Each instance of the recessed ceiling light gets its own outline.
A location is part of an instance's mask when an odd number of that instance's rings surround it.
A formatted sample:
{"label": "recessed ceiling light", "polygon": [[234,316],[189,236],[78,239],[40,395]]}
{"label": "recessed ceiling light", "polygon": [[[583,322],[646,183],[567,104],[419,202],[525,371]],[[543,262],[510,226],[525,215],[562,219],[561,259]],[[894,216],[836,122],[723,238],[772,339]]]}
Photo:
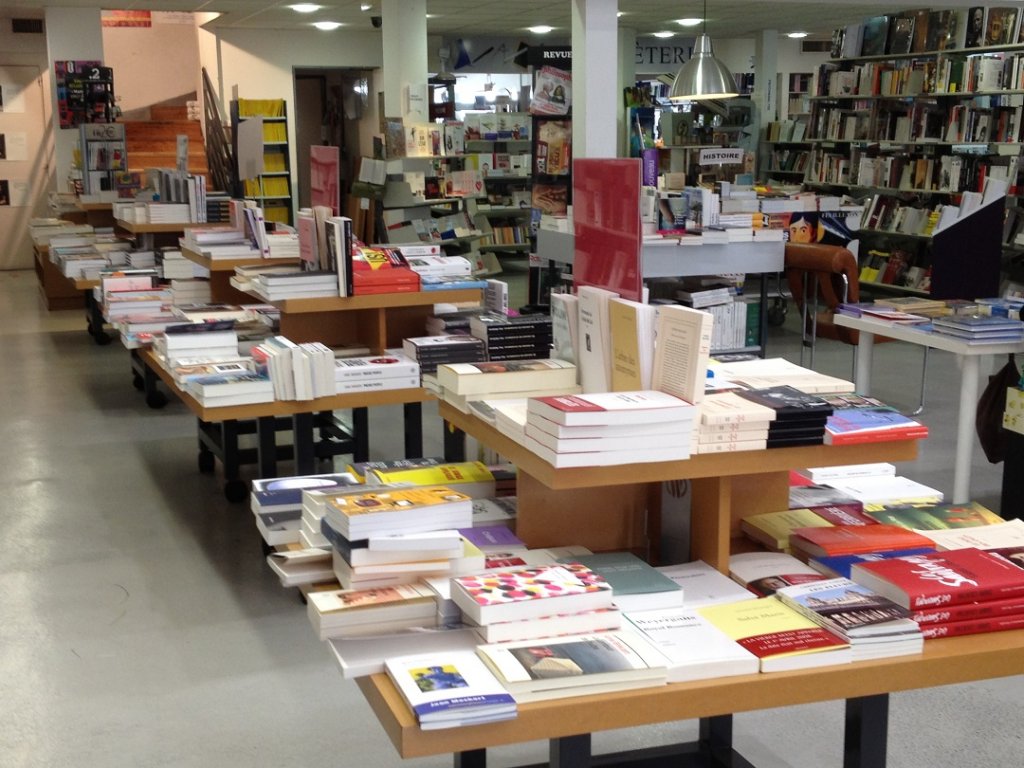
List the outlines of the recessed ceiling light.
{"label": "recessed ceiling light", "polygon": [[432,14],[428,13],[424,15],[426,19],[429,19],[437,18],[440,16],[437,14]]}
{"label": "recessed ceiling light", "polygon": [[334,21],[318,21],[313,23],[313,26],[322,31],[332,31],[342,26],[342,23]]}
{"label": "recessed ceiling light", "polygon": [[300,13],[312,13],[322,8],[323,6],[317,4],[307,3],[301,3],[288,6],[293,10]]}
{"label": "recessed ceiling light", "polygon": [[668,38],[673,37],[675,33],[671,31],[659,31],[653,33],[652,32],[653,36],[660,38]]}
{"label": "recessed ceiling light", "polygon": [[366,3],[364,3],[360,5],[360,10],[364,12],[372,9],[372,4]]}
{"label": "recessed ceiling light", "polygon": [[526,28],[530,31],[536,34],[546,34],[553,31],[554,27],[546,25],[538,25]]}
{"label": "recessed ceiling light", "polygon": [[622,16],[626,15],[626,12],[620,11],[618,11],[617,14],[617,18],[621,18]]}
{"label": "recessed ceiling light", "polygon": [[702,23],[703,19],[690,17],[691,18],[685,18],[677,19],[676,22],[678,25],[686,27],[691,27],[699,25]]}
{"label": "recessed ceiling light", "polygon": [[797,39],[807,37],[809,33],[805,32],[790,32],[792,33],[787,33],[786,37]]}

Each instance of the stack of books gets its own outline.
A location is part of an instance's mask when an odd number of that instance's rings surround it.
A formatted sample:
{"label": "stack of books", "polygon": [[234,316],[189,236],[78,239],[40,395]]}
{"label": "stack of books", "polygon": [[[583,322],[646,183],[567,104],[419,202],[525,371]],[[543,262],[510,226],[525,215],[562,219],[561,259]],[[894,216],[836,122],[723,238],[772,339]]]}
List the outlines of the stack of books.
{"label": "stack of books", "polygon": [[324,271],[292,271],[290,272],[261,272],[251,277],[251,290],[266,301],[271,302],[294,298],[338,297],[338,278],[335,273]]}
{"label": "stack of books", "polygon": [[469,412],[468,402],[485,398],[490,399],[520,398],[579,393],[576,366],[570,362],[554,359],[530,359],[494,362],[443,364],[437,367],[437,382],[442,398],[464,412]]}
{"label": "stack of books", "polygon": [[255,258],[262,258],[262,253],[244,233],[241,229],[225,226],[226,227],[196,228],[186,228],[179,242],[182,247],[213,260]]}
{"label": "stack of books", "polygon": [[176,306],[188,304],[210,303],[213,299],[208,279],[183,279],[173,278],[169,282],[172,299],[172,304]]}
{"label": "stack of books", "polygon": [[923,534],[901,527],[878,523],[871,525],[837,525],[822,527],[807,527],[794,529],[790,537],[790,548],[795,556],[805,561],[813,557],[862,554],[898,550],[933,547],[933,541]]}
{"label": "stack of books", "polygon": [[777,416],[775,410],[740,397],[733,391],[711,393],[705,396],[699,405],[700,420],[693,446],[695,453],[709,453],[766,449],[770,426]]}
{"label": "stack of books", "polygon": [[[169,289],[154,285],[150,287],[133,289],[129,288],[122,289],[115,286],[103,290],[102,297],[102,314],[107,321],[114,323],[120,318],[131,315],[150,314],[156,314],[168,311],[172,302],[172,297]],[[111,282],[119,279],[126,280],[130,278],[111,278],[106,281]]]}
{"label": "stack of books", "polygon": [[1009,343],[1018,342],[1024,339],[1024,322],[1006,317],[983,315],[953,315],[935,318],[932,322],[933,332],[955,337],[971,344]]}
{"label": "stack of books", "polygon": [[[503,483],[515,471],[505,465],[491,467],[479,461],[440,463],[422,466],[369,467],[364,471],[364,481],[371,486],[426,486],[443,485],[454,489],[474,500],[492,499],[498,492],[499,477]],[[474,521],[473,525],[482,524]]]}
{"label": "stack of books", "polygon": [[273,383],[266,375],[258,373],[248,373],[250,374],[226,376],[213,375],[190,378],[184,385],[184,391],[205,407],[223,407],[271,402],[275,399],[275,391]]}
{"label": "stack of books", "polygon": [[179,248],[160,248],[157,254],[163,280],[190,280],[194,278],[208,276],[208,271],[184,257]]}
{"label": "stack of books", "polygon": [[827,420],[832,413],[832,407],[818,396],[806,393],[788,385],[781,385],[762,389],[742,390],[738,392],[741,397],[774,410],[777,417],[771,422],[766,443],[767,448],[822,444]]}
{"label": "stack of books", "polygon": [[1024,596],[1024,568],[1010,558],[1013,554],[970,548],[921,554],[855,564],[851,571],[851,579],[911,610],[911,617],[917,617],[926,639],[1013,629],[1024,627],[1024,612],[1021,607]]}
{"label": "stack of books", "polygon": [[826,423],[825,444],[834,445],[844,445],[925,438],[929,435],[927,426],[902,414],[894,408],[886,405],[877,399],[855,395],[831,395],[821,397],[832,406],[833,410]]}
{"label": "stack of books", "polygon": [[527,448],[555,467],[606,466],[634,463],[681,460],[689,458],[696,407],[672,395],[657,391],[600,393],[534,398],[528,398],[525,443]]}
{"label": "stack of books", "polygon": [[[334,569],[341,585],[346,588],[368,587],[411,582],[427,575],[441,575],[484,567],[483,554],[459,536],[461,551],[450,555],[417,560],[411,556],[397,563],[363,564],[352,562],[354,550],[367,549],[355,559],[388,560],[392,555],[369,555],[369,540],[389,536],[405,537],[413,534],[455,530],[472,526],[472,505],[470,497],[444,485],[431,487],[382,489],[328,498],[321,522],[321,532],[334,546]],[[395,539],[391,546],[409,545],[407,540]],[[421,537],[410,542],[422,547]]]}
{"label": "stack of books", "polygon": [[710,367],[716,381],[724,380],[735,384],[739,384],[748,389],[762,389],[787,385],[805,393],[813,394],[824,393],[852,392],[855,388],[853,382],[824,374],[803,367],[782,358],[754,358],[756,359],[725,362],[717,362]]}
{"label": "stack of books", "polygon": [[548,357],[552,342],[552,321],[550,315],[520,315],[512,316],[496,312],[489,312],[470,318],[470,334],[486,343],[487,359],[492,361],[511,360],[527,360]]}
{"label": "stack of books", "polygon": [[[420,275],[421,279],[425,277],[469,277],[472,273],[472,264],[464,257],[455,255],[449,256],[438,253],[410,254],[407,250],[419,247],[416,246],[397,248],[405,257],[410,269]],[[440,251],[439,245],[427,245],[422,248],[429,250]]]}
{"label": "stack of books", "polygon": [[223,323],[191,323],[167,326],[163,335],[154,340],[154,349],[165,367],[172,368],[179,364],[182,360],[201,357],[210,360],[225,360],[238,358],[239,354],[237,333],[233,328],[230,320]]}
{"label": "stack of books", "polygon": [[481,362],[486,360],[486,347],[483,341],[469,335],[439,335],[403,339],[403,350],[407,356],[418,361],[422,374],[433,374],[439,365],[451,363],[472,362]]}
{"label": "stack of books", "polygon": [[385,293],[416,292],[420,290],[420,276],[410,268],[404,256],[396,249],[355,245],[352,249],[352,275],[353,291],[355,295],[364,295]]}
{"label": "stack of books", "polygon": [[911,618],[909,610],[849,579],[840,577],[780,589],[775,593],[782,602],[849,643],[853,661],[919,653],[923,650],[923,635],[916,621]]}
{"label": "stack of books", "polygon": [[420,366],[416,361],[408,357],[400,350],[386,350],[384,355],[338,358],[334,360],[334,372],[335,390],[337,394],[365,391],[416,388],[420,386]]}
{"label": "stack of books", "polygon": [[405,584],[358,590],[340,589],[309,592],[307,596],[307,614],[319,639],[385,634],[392,631],[412,627],[435,626],[437,610],[433,592],[423,584]]}
{"label": "stack of books", "polygon": [[250,500],[257,527],[267,545],[276,546],[299,542],[299,533],[303,504],[303,490],[317,489],[322,492],[359,485],[358,480],[348,472],[327,474],[258,479],[253,481]]}
{"label": "stack of books", "polygon": [[682,608],[684,603],[683,589],[674,581],[637,556],[629,552],[605,552],[562,559],[571,568],[583,566],[603,577],[612,587],[614,604],[619,609],[628,613],[651,610]]}
{"label": "stack of books", "polygon": [[471,317],[482,314],[485,310],[479,307],[466,309],[461,309],[448,312],[439,313],[427,318],[425,328],[428,334],[433,335],[464,334],[469,335]]}

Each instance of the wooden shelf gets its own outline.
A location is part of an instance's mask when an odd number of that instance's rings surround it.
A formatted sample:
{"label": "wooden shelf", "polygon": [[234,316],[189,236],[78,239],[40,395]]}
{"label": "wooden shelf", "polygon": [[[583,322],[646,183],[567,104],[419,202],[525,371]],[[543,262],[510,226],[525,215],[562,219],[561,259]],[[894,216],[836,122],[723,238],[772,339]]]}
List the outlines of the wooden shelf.
{"label": "wooden shelf", "polygon": [[299,263],[299,259],[287,258],[272,259],[268,258],[246,258],[214,259],[194,251],[182,245],[180,251],[183,257],[196,264],[202,266],[212,272],[229,272],[233,273],[236,267],[267,265],[291,265]]}
{"label": "wooden shelf", "polygon": [[375,294],[362,296],[285,299],[274,303],[283,313],[295,314],[329,312],[342,312],[347,310],[380,309],[420,306],[428,306],[438,303],[452,303],[476,301],[480,299],[481,293],[479,289],[457,289],[456,290],[424,291],[401,293]]}
{"label": "wooden shelf", "polygon": [[131,222],[120,219],[115,219],[116,226],[132,234],[150,234],[182,232],[186,229],[196,229],[218,227],[224,227],[223,222],[211,223],[178,222],[164,223],[141,223]]}

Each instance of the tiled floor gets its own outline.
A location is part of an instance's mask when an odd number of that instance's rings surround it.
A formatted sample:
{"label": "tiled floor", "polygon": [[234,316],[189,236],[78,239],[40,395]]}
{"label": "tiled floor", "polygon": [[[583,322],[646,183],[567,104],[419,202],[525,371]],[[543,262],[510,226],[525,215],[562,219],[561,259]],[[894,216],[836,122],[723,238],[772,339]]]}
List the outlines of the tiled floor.
{"label": "tiled floor", "polygon": [[[195,421],[179,402],[153,412],[130,383],[127,352],[117,344],[96,347],[85,334],[82,313],[41,311],[32,272],[4,272],[0,274],[0,425],[0,486],[5,536],[0,568],[0,766],[97,768],[179,766],[448,766],[450,756],[401,761],[354,684],[341,678],[323,645],[315,639],[296,593],[281,588],[263,561],[258,536],[246,504],[226,504],[218,477],[197,473]],[[891,707],[890,765],[900,768],[1014,765],[1019,758],[1019,678],[893,695]],[[735,744],[758,766],[808,768],[841,766],[842,705],[836,702],[737,715]],[[950,356],[935,354],[930,365],[925,420],[933,430],[917,461],[901,466],[900,472],[950,493],[958,370]],[[895,343],[878,347],[876,394],[902,407],[915,403],[920,352]],[[696,723],[691,721],[596,735],[597,751],[665,743],[696,735]],[[401,449],[398,408],[381,408],[371,414],[373,454],[385,458]],[[974,497],[998,509],[1001,466],[989,466],[978,450],[974,464]],[[546,760],[545,743],[494,750],[493,767]],[[818,369],[847,374],[851,348],[825,342],[819,350]],[[792,317],[784,328],[772,328],[769,352],[795,359],[798,347]],[[428,452],[440,452],[440,424],[428,406],[425,425]]]}

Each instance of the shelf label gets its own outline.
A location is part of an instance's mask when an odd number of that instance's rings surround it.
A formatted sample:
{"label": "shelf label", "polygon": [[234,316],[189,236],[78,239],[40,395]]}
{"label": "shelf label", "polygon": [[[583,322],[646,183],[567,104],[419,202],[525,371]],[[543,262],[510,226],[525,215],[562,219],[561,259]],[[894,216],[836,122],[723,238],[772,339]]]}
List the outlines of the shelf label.
{"label": "shelf label", "polygon": [[724,148],[714,147],[701,149],[699,156],[699,165],[708,165],[742,164],[744,159],[744,150],[740,147]]}

